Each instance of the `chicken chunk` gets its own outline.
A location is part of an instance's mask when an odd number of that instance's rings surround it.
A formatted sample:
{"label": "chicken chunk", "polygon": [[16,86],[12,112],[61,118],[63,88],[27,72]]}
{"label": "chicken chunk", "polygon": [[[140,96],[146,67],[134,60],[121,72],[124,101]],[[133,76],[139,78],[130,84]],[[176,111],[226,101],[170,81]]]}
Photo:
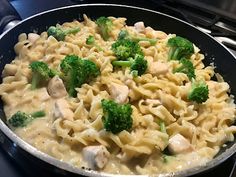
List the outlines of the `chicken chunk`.
{"label": "chicken chunk", "polygon": [[82,154],[84,159],[87,163],[89,168],[93,169],[94,170],[98,168],[101,169],[107,164],[110,154],[107,150],[105,146],[101,145],[97,146],[88,146],[84,148],[83,147]]}
{"label": "chicken chunk", "polygon": [[136,31],[141,33],[145,31],[145,27],[143,22],[141,20],[140,22],[136,22],[134,25],[134,27]]}
{"label": "chicken chunk", "polygon": [[189,141],[184,137],[180,134],[177,134],[175,135],[169,139],[169,142],[168,147],[169,151],[173,154],[178,154],[185,153],[189,152],[193,150],[193,148]]}
{"label": "chicken chunk", "polygon": [[148,71],[153,75],[155,75],[166,74],[168,71],[168,65],[164,63],[158,61],[156,62],[149,63],[148,67]]}
{"label": "chicken chunk", "polygon": [[32,43],[33,43],[38,39],[41,37],[37,34],[35,33],[29,33],[28,36],[28,40]]}
{"label": "chicken chunk", "polygon": [[48,86],[49,87],[47,87],[49,95],[55,98],[59,98],[63,97],[67,95],[67,92],[62,80],[58,77],[60,76],[55,76],[49,81]]}
{"label": "chicken chunk", "polygon": [[125,103],[127,100],[129,92],[129,88],[125,85],[123,85],[115,83],[112,83],[108,85],[109,92],[114,100],[118,103]]}
{"label": "chicken chunk", "polygon": [[69,105],[65,99],[59,99],[57,100],[56,101],[54,107],[54,117],[57,118],[61,118],[69,120],[73,120],[74,114],[72,110],[71,110]]}

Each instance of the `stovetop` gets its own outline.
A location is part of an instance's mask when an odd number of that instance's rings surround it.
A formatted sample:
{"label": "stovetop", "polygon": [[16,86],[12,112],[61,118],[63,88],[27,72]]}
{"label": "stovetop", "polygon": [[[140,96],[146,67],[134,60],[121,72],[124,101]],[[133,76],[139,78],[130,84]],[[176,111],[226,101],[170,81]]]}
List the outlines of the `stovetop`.
{"label": "stovetop", "polygon": [[[222,37],[218,38],[222,40],[228,39],[231,40],[235,40],[236,36],[236,31],[235,27],[236,21],[236,1],[232,0],[224,0],[224,4],[220,4],[221,0],[215,0],[214,4],[209,0],[180,0],[176,3],[177,0],[121,0],[118,1],[114,0],[106,0],[102,1],[94,0],[40,0],[36,1],[32,0],[10,0],[11,4],[16,8],[22,19],[24,19],[34,14],[47,10],[59,7],[77,4],[86,3],[96,3],[100,2],[104,3],[125,4],[138,6],[160,11],[175,16],[191,23],[197,26],[202,30],[215,36],[216,37]],[[26,160],[22,160],[20,164],[18,163],[11,157],[0,147],[0,177],[31,177],[36,176],[51,177],[56,175],[50,173],[44,169],[40,169],[36,167]],[[195,177],[229,177],[234,163],[234,158],[229,158],[229,159],[217,167],[212,170],[200,175],[194,176]],[[233,45],[226,43],[232,52],[236,55],[236,43],[234,47]],[[57,177],[64,177],[63,174]],[[20,159],[24,157],[19,156]],[[225,39],[221,39],[223,37]]]}

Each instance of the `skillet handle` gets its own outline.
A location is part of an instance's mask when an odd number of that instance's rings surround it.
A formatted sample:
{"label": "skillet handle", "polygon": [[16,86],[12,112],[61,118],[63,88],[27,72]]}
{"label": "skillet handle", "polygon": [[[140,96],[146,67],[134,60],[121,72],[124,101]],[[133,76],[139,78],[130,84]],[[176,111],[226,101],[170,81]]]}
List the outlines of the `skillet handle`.
{"label": "skillet handle", "polygon": [[8,0],[0,0],[0,34],[10,28],[16,25],[21,19],[19,15],[12,5],[10,4]]}

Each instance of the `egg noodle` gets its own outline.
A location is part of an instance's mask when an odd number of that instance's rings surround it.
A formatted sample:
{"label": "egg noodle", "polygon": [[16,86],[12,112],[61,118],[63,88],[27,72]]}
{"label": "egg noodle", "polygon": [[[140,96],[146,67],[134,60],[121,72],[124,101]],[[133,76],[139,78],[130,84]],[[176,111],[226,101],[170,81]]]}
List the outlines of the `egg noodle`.
{"label": "egg noodle", "polygon": [[[80,31],[75,34],[70,34],[66,36],[64,41],[58,41],[52,36],[48,36],[47,32],[42,32],[35,41],[30,38],[30,34],[21,33],[18,42],[15,46],[16,57],[10,64],[6,64],[3,73],[3,81],[0,87],[0,94],[3,101],[5,114],[8,119],[18,111],[29,113],[39,110],[45,110],[46,116],[34,120],[23,128],[13,128],[14,132],[24,140],[41,151],[61,160],[80,168],[88,167],[87,161],[83,159],[82,150],[88,146],[101,145],[107,148],[110,155],[108,161],[103,168],[94,170],[115,174],[154,174],[177,171],[204,164],[214,158],[223,144],[228,141],[234,141],[234,134],[236,130],[234,123],[236,111],[233,99],[229,92],[231,87],[214,71],[214,66],[203,66],[204,56],[196,46],[194,46],[194,54],[191,55],[190,59],[195,69],[196,81],[203,80],[209,87],[209,97],[206,102],[199,104],[188,100],[187,96],[191,87],[191,81],[185,73],[177,72],[171,72],[180,65],[177,60],[168,60],[168,53],[170,49],[167,45],[167,40],[175,36],[175,34],[169,34],[147,27],[141,31],[137,30],[134,26],[127,26],[124,18],[109,17],[112,21],[113,25],[109,40],[104,41],[99,33],[96,23],[84,15],[84,21],[80,22],[76,20],[59,25],[63,29],[80,27]],[[77,94],[75,98],[67,95],[61,99],[65,100],[69,110],[73,112],[73,119],[67,119],[62,117],[56,118],[54,114],[56,98],[51,97],[48,93],[47,86],[32,90],[31,85],[32,72],[28,65],[34,61],[42,61],[48,64],[50,68],[59,69],[61,60],[68,55],[76,55],[94,62],[100,70],[101,74],[89,83],[83,84],[80,88],[76,88]],[[144,75],[133,77],[128,67],[120,68],[114,68],[111,62],[117,59],[110,46],[115,42],[121,29],[126,29],[129,33],[145,37],[157,39],[157,43],[152,45],[147,41],[140,41],[139,44],[148,63],[148,68]],[[103,126],[103,110],[101,104],[101,99],[114,100],[114,96],[108,88],[115,85],[123,86],[129,89],[124,103],[131,103],[133,124],[131,130],[124,130],[116,134],[105,130]],[[168,145],[168,140],[176,134],[182,135],[191,145],[191,151],[166,156],[165,151]],[[161,63],[163,71],[152,73],[151,69],[155,62]],[[86,40],[90,35],[94,36],[96,43],[102,50],[95,46],[86,44]],[[165,122],[166,132],[160,131],[160,121]],[[211,79],[215,74],[218,78],[217,82]],[[121,90],[118,96],[125,96]]]}

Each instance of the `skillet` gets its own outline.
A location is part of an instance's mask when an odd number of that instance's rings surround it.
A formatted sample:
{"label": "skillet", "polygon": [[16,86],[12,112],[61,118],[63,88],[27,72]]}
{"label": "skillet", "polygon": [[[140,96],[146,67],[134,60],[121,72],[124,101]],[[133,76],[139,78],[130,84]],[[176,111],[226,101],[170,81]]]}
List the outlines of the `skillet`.
{"label": "skillet", "polygon": [[[144,21],[146,26],[150,26],[156,29],[169,33],[174,33],[180,36],[187,38],[199,47],[201,51],[206,57],[204,62],[207,66],[214,61],[216,68],[216,72],[219,72],[229,84],[231,87],[231,93],[236,96],[236,68],[236,59],[230,51],[210,36],[200,31],[192,25],[165,14],[146,9],[123,5],[107,4],[86,4],[82,5],[77,5],[54,9],[32,16],[22,21],[14,27],[4,32],[0,37],[0,71],[1,73],[6,63],[10,63],[14,59],[15,55],[13,48],[17,41],[19,33],[29,33],[35,31],[39,32],[46,31],[49,26],[70,21],[74,19],[83,20],[82,14],[86,14],[90,18],[95,19],[101,16],[106,16],[125,17],[128,19],[127,24],[131,25],[138,21]],[[9,152],[9,148],[16,148],[25,156],[44,168],[56,170],[58,173],[69,174],[77,174],[89,176],[112,176],[108,174],[85,170],[77,168],[53,158],[46,154],[39,151],[19,138],[14,132],[7,127],[3,109],[3,104],[1,101],[0,106],[0,131],[0,141],[1,145],[11,156],[15,153]],[[215,158],[204,166],[189,169],[173,173],[164,174],[161,176],[187,176],[197,174],[208,170],[216,166],[224,161],[236,152],[236,141],[228,143],[226,147],[222,148]]]}

